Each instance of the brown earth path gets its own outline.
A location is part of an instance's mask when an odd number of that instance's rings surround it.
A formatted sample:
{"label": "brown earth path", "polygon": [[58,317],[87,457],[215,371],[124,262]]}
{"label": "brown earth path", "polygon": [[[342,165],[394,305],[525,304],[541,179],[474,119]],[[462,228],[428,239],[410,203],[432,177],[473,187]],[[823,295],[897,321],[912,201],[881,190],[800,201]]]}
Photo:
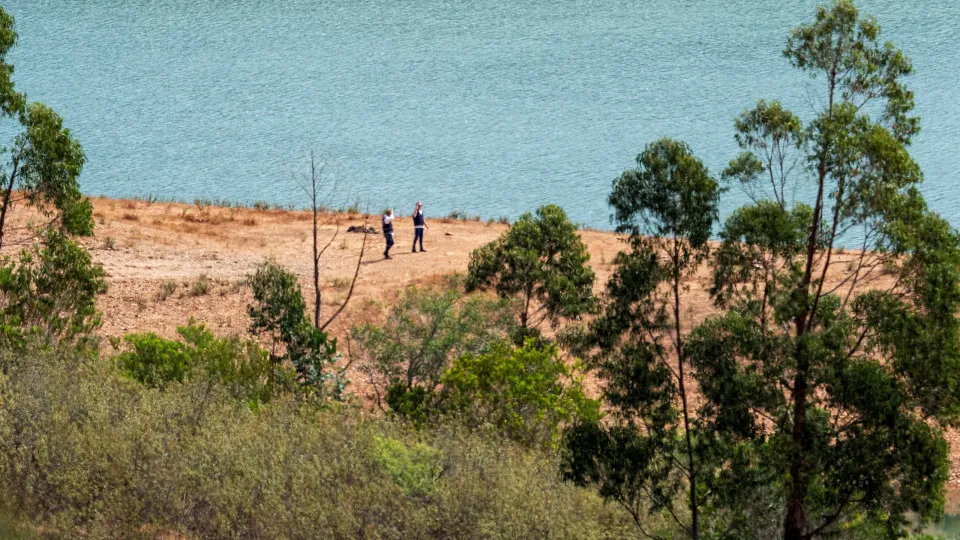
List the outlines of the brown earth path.
{"label": "brown earth path", "polygon": [[[311,291],[310,212],[237,208],[98,198],[93,199],[96,224],[95,237],[82,240],[107,273],[108,291],[98,302],[103,317],[102,336],[109,337],[147,331],[174,338],[177,327],[194,317],[219,335],[244,334],[248,324],[246,309],[251,293],[241,283],[265,257],[270,257],[298,275],[305,293]],[[412,218],[405,216],[395,220],[396,241],[391,260],[383,260],[383,237],[369,234],[353,298],[331,328],[333,336],[343,336],[348,327],[377,319],[406,285],[434,283],[447,273],[465,272],[472,250],[498,237],[508,226],[496,223],[428,218],[424,253],[410,253],[413,236]],[[346,296],[347,286],[354,273],[364,234],[346,233],[347,226],[367,223],[379,229],[379,216],[338,213],[321,215],[320,246],[336,236],[321,261],[321,281],[324,285],[322,317],[331,315]],[[585,230],[580,233],[590,253],[599,292],[613,270],[611,262],[623,244],[615,233]],[[715,311],[707,293],[709,274],[705,271],[698,274],[687,295],[687,322],[697,322]],[[960,435],[951,432],[951,503],[960,504]],[[858,256],[851,252],[837,256],[841,264],[832,267],[828,281],[843,279],[846,260]],[[352,390],[366,399],[372,398],[359,370],[352,373]],[[208,284],[204,295],[191,291],[204,275]],[[30,215],[17,212],[14,223],[24,225]],[[161,294],[165,287],[175,287],[167,297]],[[309,305],[312,311],[312,294],[305,294]]]}

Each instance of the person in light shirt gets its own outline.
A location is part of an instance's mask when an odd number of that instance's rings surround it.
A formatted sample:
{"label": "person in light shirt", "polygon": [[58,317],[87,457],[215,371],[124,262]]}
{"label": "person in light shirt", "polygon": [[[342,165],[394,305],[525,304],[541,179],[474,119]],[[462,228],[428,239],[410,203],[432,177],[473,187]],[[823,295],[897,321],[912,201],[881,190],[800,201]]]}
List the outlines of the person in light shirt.
{"label": "person in light shirt", "polygon": [[418,200],[416,204],[414,213],[413,214],[413,220],[415,233],[412,252],[417,253],[417,243],[419,240],[420,252],[425,252],[423,245],[424,228],[428,228],[425,222],[425,219],[422,210],[422,202]]}
{"label": "person in light shirt", "polygon": [[391,209],[386,211],[382,218],[382,230],[385,238],[386,246],[384,253],[384,259],[391,259],[389,252],[394,243],[393,217],[393,210]]}

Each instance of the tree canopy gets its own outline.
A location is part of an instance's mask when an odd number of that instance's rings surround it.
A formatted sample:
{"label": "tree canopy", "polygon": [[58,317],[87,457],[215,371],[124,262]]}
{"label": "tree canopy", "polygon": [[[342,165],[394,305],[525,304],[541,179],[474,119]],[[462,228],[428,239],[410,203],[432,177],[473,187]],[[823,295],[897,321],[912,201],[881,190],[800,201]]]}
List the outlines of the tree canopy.
{"label": "tree canopy", "polygon": [[490,287],[502,298],[519,298],[518,317],[522,331],[534,330],[545,322],[555,325],[562,319],[575,319],[592,310],[594,305],[592,290],[594,274],[587,264],[589,257],[585,246],[563,210],[554,204],[538,207],[535,214],[525,213],[500,238],[474,251],[471,255],[466,286],[468,291]]}
{"label": "tree canopy", "polygon": [[[0,7],[0,120],[9,124],[7,131],[16,133],[9,145],[0,148],[0,248],[11,245],[11,239],[16,239],[23,247],[20,252],[0,258],[0,328],[5,345],[22,344],[26,336],[41,337],[47,342],[84,341],[100,322],[95,307],[96,296],[105,290],[103,269],[93,263],[85,249],[72,241],[69,236],[93,234],[92,204],[80,192],[78,178],[86,159],[81,147],[56,113],[41,103],[28,102],[26,95],[16,89],[12,77],[15,67],[6,60],[8,54],[17,41],[13,17]],[[41,218],[40,222],[19,228],[16,235],[11,235],[12,226],[9,218],[14,207],[21,204],[32,207]]]}
{"label": "tree canopy", "polygon": [[86,159],[81,147],[57,113],[41,103],[28,102],[25,94],[16,90],[12,78],[15,67],[7,62],[7,54],[17,41],[13,18],[0,7],[0,111],[6,120],[18,124],[18,132],[9,146],[3,148],[3,161],[0,169],[0,248],[7,241],[9,225],[8,215],[14,205],[22,203],[33,207],[49,220],[45,227],[54,227],[72,235],[91,235],[93,231],[92,205],[79,191],[78,178]]}
{"label": "tree canopy", "polygon": [[[749,502],[763,494],[781,514],[782,535],[789,540],[816,538],[857,531],[873,536],[898,537],[906,532],[910,512],[922,523],[942,516],[948,464],[943,428],[959,424],[960,370],[957,312],[960,302],[960,236],[946,221],[928,209],[917,187],[923,175],[908,151],[920,121],[912,115],[913,94],[903,81],[913,66],[897,47],[881,40],[877,20],[860,14],[851,1],[840,0],[817,9],[814,20],[791,31],[783,55],[822,89],[819,110],[806,122],[777,101],[761,101],[735,119],[735,138],[741,150],[722,174],[732,189],[742,188],[753,202],[734,211],[720,230],[720,245],[706,262],[714,274],[710,293],[719,312],[683,336],[675,327],[670,344],[681,361],[675,366],[657,365],[670,318],[652,299],[662,292],[664,268],[671,265],[669,246],[698,238],[687,224],[708,221],[709,214],[692,212],[704,192],[694,184],[676,184],[681,193],[646,189],[645,170],[681,171],[656,153],[646,157],[642,167],[615,186],[611,199],[620,225],[639,233],[641,224],[660,247],[623,256],[609,285],[607,313],[594,324],[593,334],[618,336],[592,342],[606,359],[631,355],[630,361],[600,363],[608,403],[639,419],[603,430],[580,425],[570,432],[569,476],[596,484],[607,498],[622,499],[642,480],[654,510],[670,511],[669,502],[686,492],[694,509],[699,495],[715,535],[741,538],[754,532],[759,515]],[[701,394],[695,413],[681,432],[672,393],[685,359]],[[674,445],[677,438],[693,436],[693,458],[680,467]],[[677,467],[687,473],[685,482],[670,481]],[[636,339],[625,342],[621,336],[632,328]]]}

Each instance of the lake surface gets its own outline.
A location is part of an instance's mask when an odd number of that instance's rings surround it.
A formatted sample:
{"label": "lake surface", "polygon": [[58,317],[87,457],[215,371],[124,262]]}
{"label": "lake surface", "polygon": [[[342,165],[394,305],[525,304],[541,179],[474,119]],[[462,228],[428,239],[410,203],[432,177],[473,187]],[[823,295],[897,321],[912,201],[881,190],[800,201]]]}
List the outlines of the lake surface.
{"label": "lake surface", "polygon": [[[510,2],[479,0],[474,2],[357,0],[338,2],[291,0],[4,0],[3,6],[16,17],[21,42],[12,55],[17,87],[61,112],[90,158],[82,177],[83,191],[94,195],[221,199],[306,205],[300,183],[310,149],[325,159],[338,184],[330,203],[340,205],[355,201],[375,212],[389,205],[408,215],[416,199],[424,200],[427,215],[440,216],[456,209],[472,214],[514,217],[547,201],[562,205],[574,220],[595,227],[610,227],[606,199],[612,179],[629,166],[646,143],[662,136],[683,138],[716,174],[737,151],[732,135],[734,116],[761,98],[776,98],[806,117],[821,86],[789,67],[781,52],[788,30],[813,18],[815,1],[771,2],[763,0]],[[932,206],[960,226],[957,150],[960,145],[960,36],[960,2],[872,0],[858,3],[863,11],[877,15],[888,37],[913,59],[916,73],[911,79],[923,128],[912,149],[926,176],[924,190]],[[736,189],[724,198],[726,211],[745,201]]]}

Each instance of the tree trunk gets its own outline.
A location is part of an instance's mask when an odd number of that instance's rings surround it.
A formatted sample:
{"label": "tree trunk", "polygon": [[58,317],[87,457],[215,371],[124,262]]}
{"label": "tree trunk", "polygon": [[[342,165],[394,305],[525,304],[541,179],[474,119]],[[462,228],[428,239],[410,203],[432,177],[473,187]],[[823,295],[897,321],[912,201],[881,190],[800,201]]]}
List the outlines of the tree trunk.
{"label": "tree trunk", "polygon": [[5,188],[3,195],[2,207],[0,207],[0,249],[3,245],[5,228],[5,222],[9,207],[13,188],[18,170],[18,166],[19,156],[13,159],[13,165],[8,184]]}
{"label": "tree trunk", "polygon": [[679,294],[680,280],[679,269],[675,266],[679,263],[674,260],[674,276],[673,283],[674,305],[674,317],[676,337],[676,346],[678,362],[678,369],[679,389],[682,403],[686,448],[687,452],[690,489],[691,528],[691,537],[695,540],[699,539],[698,503],[696,490],[697,480],[696,464],[693,453],[687,398],[685,387],[684,364],[684,358],[680,318],[680,298]]}
{"label": "tree trunk", "polygon": [[317,186],[317,180],[314,154],[311,151],[311,190],[313,221],[312,231],[313,239],[313,277],[315,297],[314,320],[314,324],[315,328],[320,328],[320,316],[322,299],[319,278],[318,230]]}
{"label": "tree trunk", "polygon": [[807,480],[804,470],[804,455],[803,448],[805,441],[804,425],[807,408],[807,383],[805,375],[807,366],[799,367],[794,382],[794,417],[792,429],[792,435],[793,449],[791,458],[790,469],[791,484],[787,504],[787,512],[785,522],[785,540],[802,540],[807,529],[807,517],[804,509],[807,493]]}
{"label": "tree trunk", "polygon": [[[787,499],[787,506],[784,526],[785,540],[803,540],[808,528],[805,506],[808,488],[808,480],[804,471],[805,460],[804,447],[806,441],[805,424],[808,391],[807,376],[810,366],[803,340],[804,334],[809,331],[812,317],[811,307],[809,303],[795,319],[797,346],[794,353],[797,367],[793,385],[793,422],[791,434],[793,446],[790,461],[791,486]],[[808,240],[804,274],[800,286],[807,297],[811,283],[820,222],[823,214],[825,189],[827,174],[827,149],[830,141],[824,141],[817,168],[818,178],[818,188]],[[836,67],[828,75],[828,115],[832,116],[832,112],[836,82]],[[819,301],[815,298],[814,305]]]}

